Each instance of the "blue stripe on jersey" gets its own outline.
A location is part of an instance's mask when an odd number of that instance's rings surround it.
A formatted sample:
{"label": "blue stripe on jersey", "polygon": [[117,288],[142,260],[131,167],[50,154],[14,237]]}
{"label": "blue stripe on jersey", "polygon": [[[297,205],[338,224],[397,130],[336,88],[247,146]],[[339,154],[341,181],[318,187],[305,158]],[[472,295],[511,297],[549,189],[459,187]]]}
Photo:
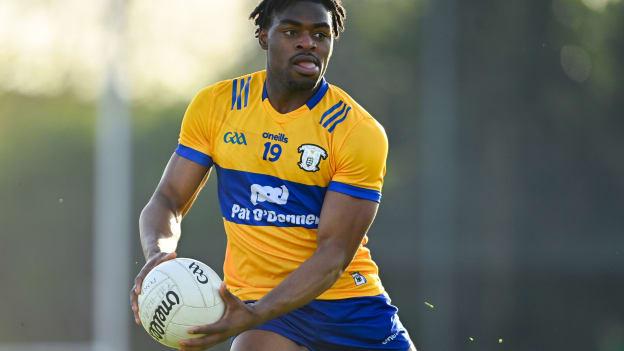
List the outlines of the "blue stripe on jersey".
{"label": "blue stripe on jersey", "polygon": [[380,202],[382,196],[380,191],[358,187],[344,183],[332,181],[329,185],[328,190],[338,192],[358,198],[372,201],[376,202]]}
{"label": "blue stripe on jersey", "polygon": [[328,130],[331,134],[333,132],[336,126],[344,121],[347,117],[351,109],[351,107],[349,107],[342,118],[336,121]]}
{"label": "blue stripe on jersey", "polygon": [[266,80],[265,83],[263,85],[262,97],[262,101],[263,101],[268,98],[268,93],[266,87]]}
{"label": "blue stripe on jersey", "polygon": [[[250,76],[245,79],[244,77],[240,79],[234,79],[232,82],[232,97],[231,110],[233,110],[235,106],[237,110],[240,110],[248,105],[249,95],[250,86],[252,77]],[[244,100],[244,107],[243,105],[243,99]]]}
{"label": "blue stripe on jersey", "polygon": [[213,165],[213,161],[211,157],[201,152],[181,144],[178,145],[175,151],[178,155],[182,157],[192,161],[206,167],[210,167]]}
{"label": "blue stripe on jersey", "polygon": [[326,123],[323,123],[323,127],[325,128],[331,123],[339,117],[342,116],[348,106],[345,104],[340,111],[336,113],[331,117],[324,122]]}
{"label": "blue stripe on jersey", "polygon": [[245,85],[245,100],[244,107],[247,107],[248,103],[249,96],[250,82],[252,77],[250,76],[249,76]]}
{"label": "blue stripe on jersey", "polygon": [[344,101],[339,101],[338,103],[333,106],[323,114],[319,122],[321,124],[322,124],[326,116],[330,114],[338,108],[342,106],[343,102]]}
{"label": "blue stripe on jersey", "polygon": [[322,78],[321,84],[320,86],[314,95],[309,99],[307,103],[306,103],[309,109],[311,110],[319,103],[326,93],[329,88],[329,84],[326,82],[325,78]]}
{"label": "blue stripe on jersey", "polygon": [[237,86],[238,80],[236,79],[233,80],[232,93],[232,97],[231,110],[233,110],[236,103],[237,97]]}
{"label": "blue stripe on jersey", "polygon": [[256,226],[299,227],[314,229],[318,227],[320,213],[325,194],[326,188],[287,181],[274,176],[222,168],[217,165],[218,183],[218,193],[222,214],[225,220],[235,223]]}
{"label": "blue stripe on jersey", "polygon": [[240,84],[239,91],[237,97],[236,106],[237,104],[237,109],[240,110],[242,109],[242,97],[245,85],[245,81],[244,78],[240,80]]}

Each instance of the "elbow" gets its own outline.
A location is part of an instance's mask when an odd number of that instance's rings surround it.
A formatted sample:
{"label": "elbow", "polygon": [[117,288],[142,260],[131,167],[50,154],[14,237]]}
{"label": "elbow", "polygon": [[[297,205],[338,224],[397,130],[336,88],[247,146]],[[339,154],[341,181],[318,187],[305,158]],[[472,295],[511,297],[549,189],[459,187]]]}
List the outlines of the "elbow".
{"label": "elbow", "polygon": [[149,217],[149,211],[150,203],[148,202],[143,208],[140,213],[139,218],[139,232],[143,231],[141,230],[144,226],[148,217]]}
{"label": "elbow", "polygon": [[169,193],[164,191],[158,187],[146,205],[141,212],[140,218],[149,218],[154,211],[160,215],[163,211],[168,215],[174,216],[179,223],[182,217],[182,207],[176,200],[176,198]]}

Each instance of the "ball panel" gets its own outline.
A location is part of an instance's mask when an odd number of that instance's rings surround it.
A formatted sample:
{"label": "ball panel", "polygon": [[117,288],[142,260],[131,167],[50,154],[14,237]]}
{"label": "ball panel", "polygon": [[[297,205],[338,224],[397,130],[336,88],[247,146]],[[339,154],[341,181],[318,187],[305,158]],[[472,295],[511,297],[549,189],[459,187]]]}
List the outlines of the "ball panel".
{"label": "ball panel", "polygon": [[174,259],[163,263],[154,269],[157,270],[168,276],[178,287],[183,292],[182,299],[184,305],[199,307],[205,307],[205,304],[203,296],[201,292],[197,287],[194,281],[194,277],[178,262],[178,259]]}
{"label": "ball panel", "polygon": [[198,338],[205,335],[200,334],[196,334],[192,335],[185,332],[189,328],[185,326],[179,330],[175,330],[175,328],[171,328],[171,324],[170,327],[167,331],[167,336],[163,344],[172,348],[179,349],[179,341],[187,339]]}
{"label": "ball panel", "polygon": [[[139,316],[143,325],[149,325],[153,318],[155,312],[165,299],[166,294],[170,291],[174,291],[179,297],[180,295],[179,290],[175,284],[171,279],[168,278],[157,285],[152,285],[147,294],[141,293],[138,298],[139,308]],[[180,304],[175,304],[179,308]]]}
{"label": "ball panel", "polygon": [[175,335],[171,334],[170,335],[167,331],[167,336],[162,340],[158,340],[159,343],[177,350],[180,349],[180,340],[188,339],[186,338]]}
{"label": "ball panel", "polygon": [[171,319],[171,323],[173,323],[189,327],[214,323],[220,319],[224,312],[224,306],[223,302],[207,308],[198,308],[186,306],[181,306],[179,311],[177,311],[175,317]]}
{"label": "ball panel", "polygon": [[168,280],[156,289],[152,290],[151,294],[145,297],[143,305],[140,306],[140,315],[142,324],[147,333],[162,344],[166,338],[166,331],[169,324],[182,307],[182,294],[176,285]]}
{"label": "ball panel", "polygon": [[203,295],[206,307],[210,307],[220,302],[221,298],[218,294],[218,290],[222,282],[218,274],[207,265],[199,261],[186,258],[175,259],[193,276],[194,282]]}
{"label": "ball panel", "polygon": [[180,340],[202,337],[204,335],[198,334],[194,334],[192,335],[187,333],[187,331],[191,326],[183,325],[179,325],[174,323],[170,323],[167,330],[167,341],[171,343],[178,345]]}
{"label": "ball panel", "polygon": [[160,342],[165,345],[174,348],[178,348],[180,340],[202,337],[204,335],[198,334],[188,334],[187,330],[192,327],[212,323],[220,319],[224,311],[224,303],[219,304],[209,308],[201,308],[185,306],[182,306],[171,319],[166,328],[165,333],[165,338]]}
{"label": "ball panel", "polygon": [[168,276],[157,270],[151,270],[145,278],[142,283],[141,291],[141,295],[148,295],[151,291],[154,288],[161,283],[169,278]]}

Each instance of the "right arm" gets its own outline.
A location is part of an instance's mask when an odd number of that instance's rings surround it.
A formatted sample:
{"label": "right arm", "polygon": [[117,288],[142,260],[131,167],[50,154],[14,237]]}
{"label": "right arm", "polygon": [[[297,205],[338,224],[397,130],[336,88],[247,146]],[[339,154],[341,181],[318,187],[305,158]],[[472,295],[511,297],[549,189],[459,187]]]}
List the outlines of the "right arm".
{"label": "right arm", "polygon": [[174,154],[173,154],[166,167],[163,175],[154,193],[140,215],[139,224],[141,243],[146,261],[156,253],[166,252],[174,252],[181,233],[181,222],[183,217],[190,208],[209,175],[209,168],[203,166]]}
{"label": "right arm", "polygon": [[175,252],[181,232],[181,222],[183,217],[190,208],[208,177],[210,168],[186,159],[174,153],[168,163],[161,179],[154,193],[140,215],[139,226],[141,243],[146,262],[134,281],[134,285],[130,293],[131,305],[136,323],[140,324],[138,312],[138,296],[141,291],[141,285],[146,275],[156,266],[162,262],[175,258]]}
{"label": "right arm", "polygon": [[160,263],[177,257],[175,252],[181,233],[181,222],[183,217],[190,208],[208,177],[210,168],[213,163],[211,157],[211,135],[210,131],[215,114],[214,87],[209,87],[199,92],[192,100],[185,113],[182,123],[178,147],[170,159],[165,169],[162,177],[154,193],[140,215],[139,226],[141,243],[146,262],[134,281],[134,285],[130,293],[131,304],[136,323],[140,324],[138,305],[138,299],[143,281],[149,272]]}

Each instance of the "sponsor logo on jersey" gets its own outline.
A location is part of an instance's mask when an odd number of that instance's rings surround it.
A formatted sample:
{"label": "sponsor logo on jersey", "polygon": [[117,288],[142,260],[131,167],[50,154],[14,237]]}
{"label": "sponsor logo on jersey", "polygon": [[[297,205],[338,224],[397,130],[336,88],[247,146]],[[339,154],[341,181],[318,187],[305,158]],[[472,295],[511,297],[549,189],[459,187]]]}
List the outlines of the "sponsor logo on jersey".
{"label": "sponsor logo on jersey", "polygon": [[266,132],[265,131],[262,135],[263,138],[275,141],[283,142],[284,143],[288,143],[288,138],[284,133],[274,134]]}
{"label": "sponsor logo on jersey", "polygon": [[228,143],[242,145],[247,145],[245,134],[241,132],[242,133],[234,132],[227,132],[224,135],[223,140],[227,145]]}
{"label": "sponsor logo on jersey", "polygon": [[367,280],[363,275],[358,272],[353,272],[355,273],[351,273],[351,275],[354,280],[356,286],[359,286],[364,284],[367,283]]}
{"label": "sponsor logo on jersey", "polygon": [[231,218],[254,223],[264,223],[276,225],[281,224],[288,224],[300,226],[306,226],[318,225],[320,221],[320,217],[313,214],[285,214],[270,210],[261,209],[261,208],[250,209],[235,203],[232,207],[230,214]]}
{"label": "sponsor logo on jersey", "polygon": [[301,155],[298,165],[300,168],[308,172],[315,172],[319,170],[319,164],[322,159],[326,159],[328,155],[324,149],[319,146],[312,144],[304,144],[299,146],[298,151]]}
{"label": "sponsor logo on jersey", "polygon": [[267,202],[276,204],[281,205],[285,205],[287,202],[289,194],[288,188],[284,185],[274,188],[270,186],[264,186],[257,184],[252,184],[250,188],[251,194],[250,200],[254,206],[262,202]]}
{"label": "sponsor logo on jersey", "polygon": [[[286,214],[279,211],[269,210],[261,208],[255,208],[251,209],[237,203],[232,204],[230,216],[231,218],[254,223],[264,223],[277,225],[282,224],[287,224],[305,226],[318,225],[320,218],[314,214]],[[288,188],[284,185],[278,187],[264,186],[257,184],[253,184],[250,188],[251,192],[250,201],[255,206],[263,202],[281,205],[286,205],[288,200],[289,192]]]}

